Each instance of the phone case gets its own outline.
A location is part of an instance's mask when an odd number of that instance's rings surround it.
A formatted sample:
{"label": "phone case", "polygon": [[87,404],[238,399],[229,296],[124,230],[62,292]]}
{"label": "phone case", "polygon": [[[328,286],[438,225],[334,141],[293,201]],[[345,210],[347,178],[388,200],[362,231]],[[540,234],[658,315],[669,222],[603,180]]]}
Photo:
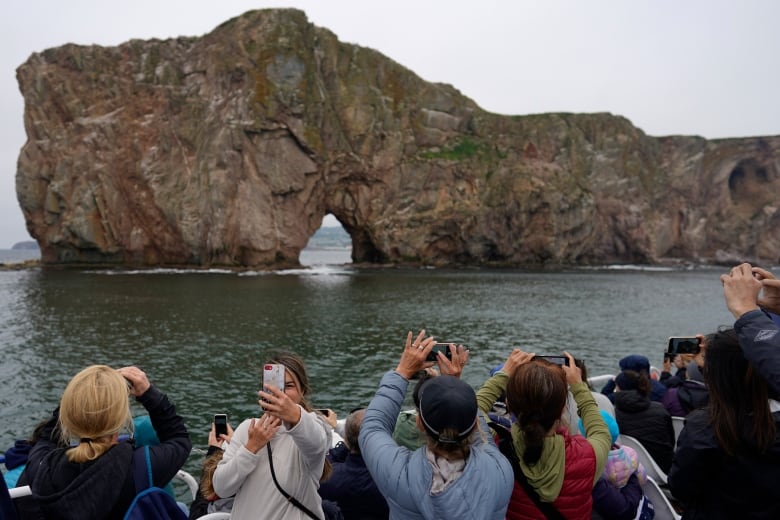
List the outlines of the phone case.
{"label": "phone case", "polygon": [[270,384],[275,386],[278,389],[283,391],[285,386],[285,378],[284,365],[278,364],[264,364],[263,381],[263,385],[264,389]]}

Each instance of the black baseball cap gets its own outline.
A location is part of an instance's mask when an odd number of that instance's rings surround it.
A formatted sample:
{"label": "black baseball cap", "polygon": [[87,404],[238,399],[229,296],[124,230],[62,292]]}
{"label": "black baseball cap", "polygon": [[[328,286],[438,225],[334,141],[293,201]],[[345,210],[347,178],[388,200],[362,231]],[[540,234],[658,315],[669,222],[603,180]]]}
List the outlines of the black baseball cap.
{"label": "black baseball cap", "polygon": [[[422,422],[428,434],[441,443],[457,443],[470,435],[476,424],[478,410],[475,391],[467,384],[454,376],[443,375],[429,379],[420,387],[419,396],[419,411]],[[442,433],[446,430],[453,430],[459,433],[454,437]]]}

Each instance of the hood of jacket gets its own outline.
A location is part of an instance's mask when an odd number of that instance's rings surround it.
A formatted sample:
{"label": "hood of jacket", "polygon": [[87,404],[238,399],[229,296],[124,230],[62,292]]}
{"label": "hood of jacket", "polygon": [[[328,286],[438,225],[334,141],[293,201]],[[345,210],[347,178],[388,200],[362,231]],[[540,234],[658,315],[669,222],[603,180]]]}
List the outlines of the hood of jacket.
{"label": "hood of jacket", "polygon": [[51,451],[42,462],[31,485],[32,494],[44,513],[64,519],[77,519],[82,518],[100,519],[105,517],[114,507],[121,493],[130,472],[133,453],[133,444],[126,442],[114,446],[96,460],[83,463],[74,463],[67,460],[66,449],[59,449]]}
{"label": "hood of jacket", "polygon": [[650,399],[641,395],[637,390],[626,390],[624,391],[616,392],[614,402],[615,407],[627,413],[634,413],[643,411],[649,408],[650,404]]}
{"label": "hood of jacket", "polygon": [[702,383],[692,380],[687,380],[677,389],[677,396],[683,409],[687,412],[706,406],[709,400],[709,392],[706,386]]}
{"label": "hood of jacket", "polygon": [[557,498],[563,485],[564,472],[560,470],[564,467],[565,454],[565,444],[568,433],[563,427],[557,431],[556,435],[546,436],[543,441],[542,456],[534,465],[527,465],[522,458],[525,448],[524,437],[517,423],[512,428],[513,444],[519,460],[520,465],[529,482],[536,490],[542,500],[552,502]]}

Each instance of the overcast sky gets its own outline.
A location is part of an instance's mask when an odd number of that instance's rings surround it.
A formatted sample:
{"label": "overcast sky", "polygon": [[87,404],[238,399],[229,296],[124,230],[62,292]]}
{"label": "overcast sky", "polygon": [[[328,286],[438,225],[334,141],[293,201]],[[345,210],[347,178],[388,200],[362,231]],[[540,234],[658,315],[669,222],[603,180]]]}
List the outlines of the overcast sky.
{"label": "overcast sky", "polygon": [[15,69],[33,53],[68,43],[114,46],[128,40],[204,35],[226,20],[253,8],[296,7],[305,11],[312,22],[333,31],[340,40],[374,48],[430,81],[450,83],[485,109],[506,115],[551,112],[608,112],[625,116],[649,135],[687,134],[714,138],[780,134],[780,1],[772,0],[568,0],[504,0],[398,0],[381,2],[362,0],[279,1],[197,0],[136,0],[125,2],[98,0],[26,0],[7,3],[0,26],[0,249],[29,238],[15,194],[16,161],[26,138],[23,125],[23,102],[15,77]]}

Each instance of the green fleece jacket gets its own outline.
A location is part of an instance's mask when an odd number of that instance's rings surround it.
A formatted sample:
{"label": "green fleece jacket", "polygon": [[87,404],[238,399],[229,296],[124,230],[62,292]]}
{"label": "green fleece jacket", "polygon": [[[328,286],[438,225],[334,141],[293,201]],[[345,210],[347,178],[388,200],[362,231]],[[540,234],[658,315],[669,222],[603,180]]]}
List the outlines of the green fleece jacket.
{"label": "green fleece jacket", "polygon": [[[559,432],[545,438],[540,460],[535,464],[530,466],[525,464],[522,459],[525,448],[524,434],[515,422],[512,427],[512,434],[514,447],[520,461],[520,465],[529,482],[544,502],[552,502],[557,498],[563,485],[565,462],[565,436]],[[586,438],[594,449],[596,460],[595,484],[603,472],[611,445],[611,435],[601,416],[597,405],[586,383],[582,382],[571,386],[570,390],[573,395],[586,432]],[[477,393],[478,409],[487,414],[497,399],[505,390],[508,379],[507,373],[499,371],[484,383]]]}

